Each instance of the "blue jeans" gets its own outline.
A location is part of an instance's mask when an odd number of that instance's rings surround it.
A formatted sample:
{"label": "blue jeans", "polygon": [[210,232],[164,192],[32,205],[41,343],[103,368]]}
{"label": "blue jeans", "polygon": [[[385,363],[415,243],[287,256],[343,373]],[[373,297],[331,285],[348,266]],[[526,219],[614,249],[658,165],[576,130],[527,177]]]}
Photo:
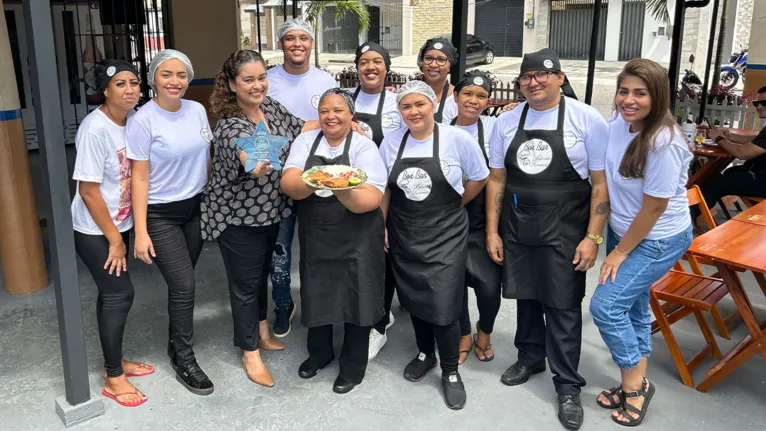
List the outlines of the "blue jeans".
{"label": "blue jeans", "polygon": [[272,299],[277,307],[288,307],[292,302],[290,286],[291,282],[291,247],[293,240],[296,220],[296,216],[293,215],[285,219],[282,219],[279,225],[279,231],[271,263],[270,274],[272,285]]}
{"label": "blue jeans", "polygon": [[[590,303],[590,312],[603,340],[611,352],[613,361],[622,369],[634,369],[642,357],[648,357],[652,351],[651,336],[651,315],[649,309],[649,297],[651,285],[664,275],[683,255],[692,244],[692,231],[691,226],[686,230],[668,238],[657,240],[643,240],[630,254],[618,269],[615,282],[611,283],[611,276],[604,285],[598,285]],[[621,239],[609,227],[607,239],[607,254],[613,250]]]}

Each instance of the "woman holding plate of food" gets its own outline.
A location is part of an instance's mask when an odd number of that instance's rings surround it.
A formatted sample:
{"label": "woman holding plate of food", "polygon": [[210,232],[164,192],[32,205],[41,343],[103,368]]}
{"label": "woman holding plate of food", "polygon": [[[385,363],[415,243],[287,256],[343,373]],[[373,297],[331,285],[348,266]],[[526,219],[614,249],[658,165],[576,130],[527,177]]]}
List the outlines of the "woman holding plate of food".
{"label": "woman holding plate of food", "polygon": [[348,92],[334,87],[321,96],[318,107],[321,130],[302,133],[294,142],[284,168],[281,184],[282,191],[292,198],[298,207],[302,323],[309,328],[307,344],[309,358],[299,367],[299,376],[307,379],[313,377],[333,360],[333,323],[345,323],[345,336],[339,360],[340,372],[333,386],[335,393],[346,393],[362,382],[367,366],[370,328],[384,315],[384,222],[380,208],[387,175],[376,145],[372,140],[352,131],[354,101]]}

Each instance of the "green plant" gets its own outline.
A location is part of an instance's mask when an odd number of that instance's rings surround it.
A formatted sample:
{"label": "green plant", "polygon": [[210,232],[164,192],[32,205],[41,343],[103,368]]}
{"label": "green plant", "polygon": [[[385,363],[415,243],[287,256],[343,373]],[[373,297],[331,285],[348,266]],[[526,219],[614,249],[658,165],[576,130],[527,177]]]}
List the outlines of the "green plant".
{"label": "green plant", "polygon": [[245,34],[242,34],[241,37],[241,46],[243,49],[246,48],[250,48],[252,45],[251,40],[249,36]]}

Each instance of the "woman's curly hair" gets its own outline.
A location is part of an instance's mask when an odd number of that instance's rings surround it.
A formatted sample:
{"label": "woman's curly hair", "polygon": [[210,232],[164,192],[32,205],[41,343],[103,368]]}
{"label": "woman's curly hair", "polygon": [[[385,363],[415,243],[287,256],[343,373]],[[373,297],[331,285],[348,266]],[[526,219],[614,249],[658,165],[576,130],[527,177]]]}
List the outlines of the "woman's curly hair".
{"label": "woman's curly hair", "polygon": [[259,52],[252,50],[238,50],[229,56],[216,76],[213,91],[210,97],[210,111],[213,116],[220,119],[230,117],[244,117],[244,114],[238,105],[235,93],[230,88],[229,82],[234,80],[239,75],[240,69],[243,65],[254,61],[261,62],[266,69],[266,62]]}

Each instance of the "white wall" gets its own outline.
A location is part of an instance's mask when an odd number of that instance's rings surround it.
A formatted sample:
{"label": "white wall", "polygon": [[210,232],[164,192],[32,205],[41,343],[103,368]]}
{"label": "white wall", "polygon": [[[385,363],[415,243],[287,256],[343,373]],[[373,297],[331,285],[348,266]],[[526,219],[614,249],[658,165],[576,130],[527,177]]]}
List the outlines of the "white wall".
{"label": "white wall", "polygon": [[[654,19],[648,9],[645,14],[642,47],[642,57],[647,58],[662,63],[669,63],[670,59],[671,39],[670,29],[668,25]],[[665,36],[654,35],[661,27],[664,27]],[[672,5],[669,7],[672,9]],[[673,16],[671,11],[671,17]]]}
{"label": "white wall", "polygon": [[467,33],[475,35],[475,24],[476,0],[469,0],[468,7]]}
{"label": "white wall", "polygon": [[402,51],[403,55],[411,55],[413,52],[412,42],[413,38],[412,32],[413,26],[413,8],[410,4],[409,0],[402,0],[403,9],[402,14]]}
{"label": "white wall", "polygon": [[617,61],[619,57],[620,37],[622,18],[622,0],[608,0],[606,32],[605,51],[605,61]]}

